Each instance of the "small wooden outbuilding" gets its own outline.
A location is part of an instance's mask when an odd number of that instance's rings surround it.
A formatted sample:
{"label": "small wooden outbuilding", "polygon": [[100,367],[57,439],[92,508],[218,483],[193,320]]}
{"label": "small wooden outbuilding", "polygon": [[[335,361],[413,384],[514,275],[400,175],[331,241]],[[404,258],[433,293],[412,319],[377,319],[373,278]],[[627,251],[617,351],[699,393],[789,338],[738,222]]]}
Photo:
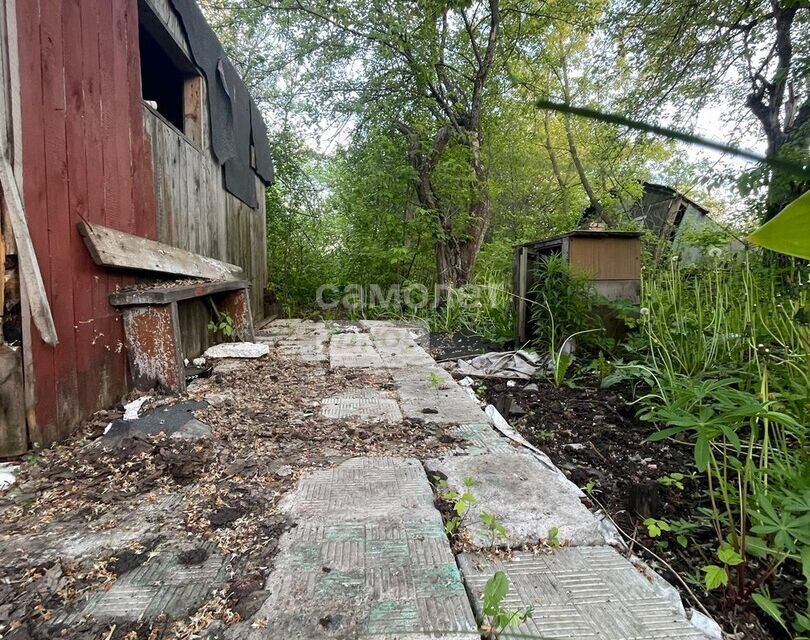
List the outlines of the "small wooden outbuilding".
{"label": "small wooden outbuilding", "polygon": [[594,290],[599,296],[611,301],[626,299],[635,302],[639,302],[641,273],[641,233],[629,231],[577,230],[567,234],[521,244],[514,248],[513,283],[517,341],[522,344],[531,339],[533,333],[531,325],[531,293],[536,283],[535,278],[541,257],[549,255],[559,255],[567,260],[572,270],[591,276]]}
{"label": "small wooden outbuilding", "polygon": [[[89,223],[237,266],[248,285],[255,320],[262,318],[262,296],[266,283],[265,186],[272,181],[273,171],[265,125],[250,95],[194,0],[4,0],[0,5],[0,150],[3,201],[0,224],[0,457],[21,453],[34,443],[44,446],[66,436],[87,415],[118,402],[131,387],[121,309],[112,305],[109,296],[143,278],[130,268],[110,269],[93,261],[79,232],[79,223]],[[193,358],[206,346],[208,310],[200,299],[178,304],[183,356]]]}

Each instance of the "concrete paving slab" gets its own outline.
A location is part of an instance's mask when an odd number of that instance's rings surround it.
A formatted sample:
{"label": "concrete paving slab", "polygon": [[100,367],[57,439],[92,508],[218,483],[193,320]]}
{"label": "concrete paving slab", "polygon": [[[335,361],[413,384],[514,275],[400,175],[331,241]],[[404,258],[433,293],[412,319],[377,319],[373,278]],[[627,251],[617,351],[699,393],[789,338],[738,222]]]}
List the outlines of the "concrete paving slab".
{"label": "concrete paving slab", "polygon": [[399,369],[391,369],[391,373],[400,398],[400,403],[404,416],[411,418],[418,418],[428,422],[447,424],[467,424],[487,421],[487,418],[481,409],[444,369],[435,365],[431,367],[415,366]]}
{"label": "concrete paving slab", "polygon": [[326,362],[328,358],[326,345],[327,341],[327,336],[292,336],[294,337],[280,339],[275,337],[269,338],[261,337],[257,337],[257,341],[267,343],[273,348],[277,349],[281,354],[292,356],[307,362]]}
{"label": "concrete paving slab", "polygon": [[321,413],[325,417],[336,419],[357,419],[367,421],[375,421],[392,423],[402,421],[402,416],[397,401],[384,391],[373,389],[354,389],[333,397],[327,398],[322,401]]}
{"label": "concrete paving slab", "polygon": [[509,545],[533,544],[548,538],[550,529],[557,528],[559,542],[579,546],[604,545],[605,541],[598,520],[580,501],[577,488],[561,474],[551,470],[529,453],[512,452],[462,456],[449,456],[440,460],[429,460],[425,465],[429,473],[438,473],[447,477],[449,486],[462,490],[464,478],[471,477],[479,483],[472,491],[477,500],[468,529],[475,545],[483,547],[490,545],[491,541],[483,526],[476,523],[477,515],[484,511],[496,515],[507,530]]}
{"label": "concrete paving slab", "polygon": [[417,345],[413,337],[413,330],[409,328],[387,325],[373,325],[369,330],[373,344],[382,357],[389,369],[400,369],[412,367],[431,367],[435,365],[434,360],[421,346]]}
{"label": "concrete paving slab", "polygon": [[510,608],[534,606],[533,617],[512,631],[516,634],[524,634],[531,637],[579,640],[707,640],[705,635],[689,623],[682,608],[656,591],[647,577],[636,570],[631,563],[609,546],[557,549],[545,555],[525,552],[513,553],[511,559],[492,558],[484,554],[463,554],[457,559],[476,611],[480,612],[483,589],[488,579],[497,571],[504,571],[509,579],[510,587],[503,606]]}
{"label": "concrete paving slab", "polygon": [[451,455],[465,454],[470,455],[490,453],[512,453],[516,452],[515,444],[508,439],[500,435],[487,423],[473,423],[459,426],[450,430],[449,434],[463,442],[460,446],[450,451]]}
{"label": "concrete paving slab", "polygon": [[447,640],[467,640],[475,635],[476,625],[458,569],[444,532],[441,516],[433,505],[433,492],[418,460],[395,458],[356,458],[332,469],[318,471],[303,479],[294,493],[283,501],[281,507],[299,525],[282,536],[274,568],[264,587],[270,596],[252,618],[228,631],[228,639],[257,640],[272,637],[297,638],[372,637],[390,640],[440,638]]}
{"label": "concrete paving slab", "polygon": [[227,578],[229,564],[223,556],[214,552],[215,546],[207,545],[202,547],[207,555],[201,563],[191,565],[182,563],[178,553],[189,549],[167,548],[151,553],[143,564],[125,573],[107,590],[91,594],[84,604],[70,612],[64,612],[52,620],[54,624],[72,624],[88,616],[101,620],[151,620],[163,615],[171,619],[179,618],[196,609],[213,589],[224,583]]}
{"label": "concrete paving slab", "polygon": [[416,459],[388,458],[353,458],[335,467],[318,471],[302,479],[295,491],[287,495],[281,502],[280,508],[296,521],[356,522],[376,518],[392,519],[420,515],[433,517],[439,515],[433,504],[433,492],[422,465]]}
{"label": "concrete paving slab", "polygon": [[338,368],[385,369],[385,363],[374,347],[370,335],[365,333],[345,333],[332,336],[329,346],[329,360],[331,368]]}

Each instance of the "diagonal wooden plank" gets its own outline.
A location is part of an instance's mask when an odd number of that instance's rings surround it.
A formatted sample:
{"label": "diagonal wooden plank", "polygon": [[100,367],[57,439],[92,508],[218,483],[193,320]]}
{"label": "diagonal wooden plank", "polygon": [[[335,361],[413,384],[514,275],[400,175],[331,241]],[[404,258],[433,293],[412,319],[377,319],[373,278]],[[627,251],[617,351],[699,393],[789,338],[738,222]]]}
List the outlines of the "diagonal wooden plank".
{"label": "diagonal wooden plank", "polygon": [[13,174],[12,168],[7,156],[3,154],[0,158],[0,181],[17,247],[21,276],[26,286],[28,302],[33,320],[45,343],[53,346],[59,343],[46,292],[27,225],[23,204]]}

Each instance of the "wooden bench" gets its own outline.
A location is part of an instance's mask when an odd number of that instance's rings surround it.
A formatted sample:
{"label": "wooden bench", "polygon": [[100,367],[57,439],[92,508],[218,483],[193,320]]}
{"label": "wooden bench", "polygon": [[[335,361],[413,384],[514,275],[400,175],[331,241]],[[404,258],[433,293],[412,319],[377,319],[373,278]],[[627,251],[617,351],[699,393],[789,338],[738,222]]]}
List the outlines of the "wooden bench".
{"label": "wooden bench", "polygon": [[178,285],[159,286],[118,291],[110,295],[110,302],[113,306],[123,308],[123,316],[126,345],[132,378],[136,388],[145,391],[157,388],[163,391],[183,393],[186,389],[184,360],[181,345],[181,337],[178,307],[178,302],[218,295],[218,310],[229,315],[233,322],[234,335],[243,341],[255,341],[249,294],[249,283],[242,280],[230,280]]}

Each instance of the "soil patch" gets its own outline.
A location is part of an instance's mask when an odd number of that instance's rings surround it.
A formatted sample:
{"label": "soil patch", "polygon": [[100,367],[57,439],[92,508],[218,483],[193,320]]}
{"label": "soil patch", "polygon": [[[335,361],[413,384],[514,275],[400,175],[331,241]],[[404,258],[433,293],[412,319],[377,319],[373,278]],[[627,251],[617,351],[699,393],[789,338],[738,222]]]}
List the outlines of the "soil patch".
{"label": "soil patch", "polygon": [[[541,382],[537,390],[523,390],[522,385],[509,388],[504,381],[485,381],[487,401],[507,411],[517,406],[508,417],[510,423],[533,444],[548,454],[557,466],[575,483],[593,497],[587,501],[592,508],[604,507],[620,528],[636,541],[631,547],[672,584],[680,589],[686,602],[693,600],[669,568],[644,549],[652,550],[689,583],[691,588],[726,631],[746,640],[759,640],[790,637],[757,611],[739,608],[728,609],[722,599],[722,589],[706,593],[702,588],[702,568],[713,561],[717,540],[707,525],[687,530],[688,523],[699,519],[700,508],[707,505],[705,477],[694,473],[693,447],[670,440],[648,444],[645,439],[654,429],[653,425],[637,420],[633,406],[628,405],[629,392],[584,388],[557,387]],[[796,571],[785,566],[784,572],[776,577],[770,591],[789,607],[791,602],[799,612],[804,606],[804,587]],[[643,522],[648,516],[673,524],[673,530],[652,538]],[[686,547],[678,542],[677,535],[685,535]]]}
{"label": "soil patch", "polygon": [[430,333],[418,339],[417,343],[427,350],[433,358],[438,361],[472,357],[483,353],[504,351],[512,348],[511,341],[499,342],[493,342],[471,332],[458,331],[451,333]]}

